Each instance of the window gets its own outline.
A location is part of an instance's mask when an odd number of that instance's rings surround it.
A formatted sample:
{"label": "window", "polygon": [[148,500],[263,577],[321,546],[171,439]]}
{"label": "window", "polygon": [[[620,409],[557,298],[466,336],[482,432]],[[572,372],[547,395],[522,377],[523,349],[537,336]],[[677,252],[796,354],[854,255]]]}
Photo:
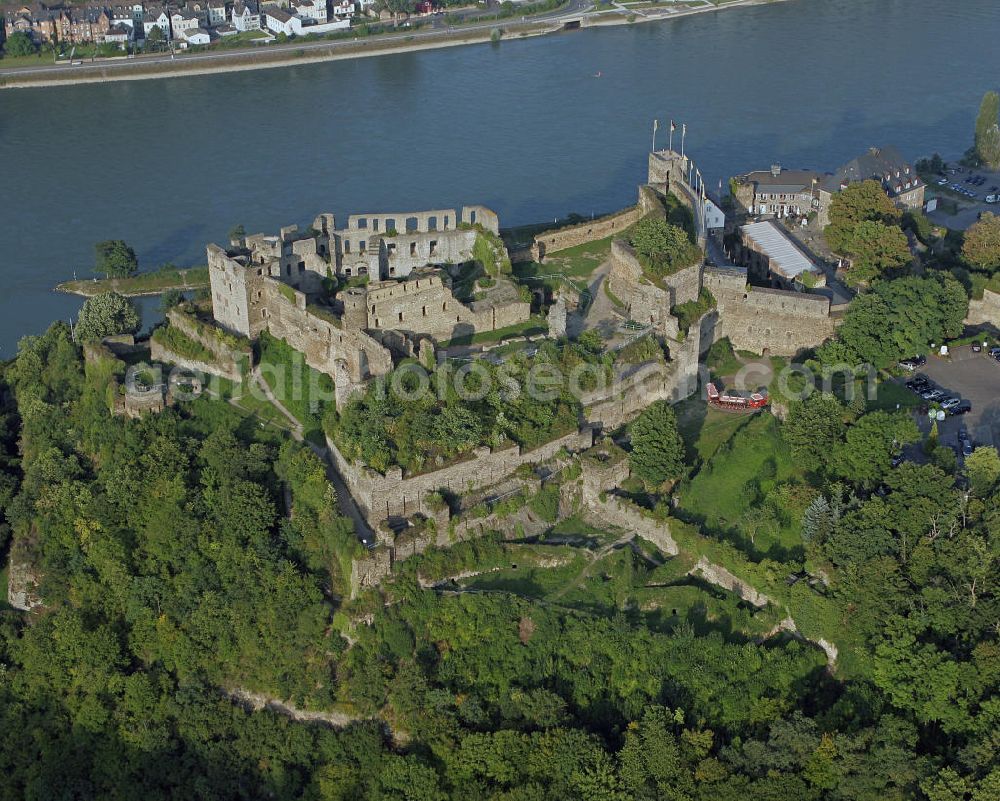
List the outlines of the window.
{"label": "window", "polygon": [[344,240],[343,247],[343,252],[346,254],[350,254],[351,250],[350,240]]}
{"label": "window", "polygon": [[437,251],[437,240],[432,240],[429,244],[429,255],[432,256],[436,255]]}
{"label": "window", "polygon": [[298,271],[300,274],[304,273],[305,269],[305,262],[301,260],[298,263]]}
{"label": "window", "polygon": [[401,324],[403,321],[403,312],[399,312],[398,315],[398,320]]}
{"label": "window", "polygon": [[422,308],[422,316],[425,317],[427,316],[427,308],[428,307],[424,306]]}
{"label": "window", "polygon": [[414,258],[417,254],[417,247],[416,242],[411,242],[410,245],[410,256]]}

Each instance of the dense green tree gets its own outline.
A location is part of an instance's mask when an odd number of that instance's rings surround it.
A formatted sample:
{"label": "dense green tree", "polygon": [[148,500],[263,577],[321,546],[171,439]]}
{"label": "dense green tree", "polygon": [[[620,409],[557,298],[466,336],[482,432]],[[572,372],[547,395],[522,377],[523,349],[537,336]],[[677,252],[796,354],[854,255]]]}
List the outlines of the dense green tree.
{"label": "dense green tree", "polygon": [[963,241],[962,250],[962,255],[967,262],[976,267],[987,270],[1000,270],[1000,217],[990,213],[984,213],[981,218],[966,230]]}
{"label": "dense green tree", "polygon": [[685,448],[677,427],[676,415],[670,405],[664,401],[658,401],[645,409],[630,426],[629,433],[632,448],[630,462],[632,472],[651,486],[657,486],[668,480],[680,478],[684,471]]}
{"label": "dense green tree", "polygon": [[102,274],[109,278],[118,278],[133,275],[138,269],[138,261],[134,250],[122,240],[107,240],[95,244],[96,259],[95,272]]}
{"label": "dense green tree", "polygon": [[851,257],[851,267],[848,273],[848,277],[852,283],[866,283],[883,276],[907,264],[912,259],[905,233],[897,226],[889,225],[876,221],[863,221],[846,229],[835,239],[836,245],[830,244],[836,251]]}
{"label": "dense green tree", "polygon": [[974,148],[977,156],[983,164],[992,169],[1000,167],[1000,94],[994,91],[989,91],[984,94],[976,120]]}
{"label": "dense green tree", "polygon": [[837,444],[832,453],[833,469],[844,478],[869,487],[879,482],[889,472],[891,459],[901,446],[916,441],[919,433],[913,420],[906,414],[877,411],[863,416],[848,429],[844,441]]}
{"label": "dense green tree", "polygon": [[785,424],[781,429],[782,436],[788,444],[796,460],[808,471],[821,472],[826,468],[831,450],[841,439],[845,430],[844,409],[833,395],[816,392],[802,400],[791,403]]}
{"label": "dense green tree", "polygon": [[28,33],[21,31],[14,31],[8,35],[3,45],[3,54],[13,57],[21,57],[33,55],[37,52],[37,47]]}
{"label": "dense green tree", "polygon": [[141,323],[139,312],[134,303],[128,298],[114,292],[108,292],[87,299],[80,311],[75,329],[77,341],[84,342],[122,334],[134,334],[139,330]]}
{"label": "dense green tree", "polygon": [[851,302],[844,322],[838,331],[838,340],[819,349],[819,358],[826,365],[845,363],[855,366],[865,363],[884,368],[903,358],[926,352],[932,343],[940,343],[960,335],[968,308],[968,297],[960,282],[949,276],[938,274],[925,277],[906,277],[890,281],[878,281],[869,292],[859,295]]}
{"label": "dense green tree", "polygon": [[[871,179],[851,184],[832,196],[829,211],[830,225],[836,232],[867,221],[894,224],[899,222],[901,213],[888,196],[879,182]],[[829,227],[826,234],[830,235]]]}
{"label": "dense green tree", "polygon": [[683,228],[656,217],[646,217],[639,221],[632,229],[630,240],[646,266],[654,276],[665,276],[696,263],[701,257],[701,252]]}
{"label": "dense green tree", "polygon": [[969,478],[971,490],[980,497],[985,497],[991,494],[1000,479],[1000,457],[996,448],[990,447],[978,447],[966,459],[966,470]]}

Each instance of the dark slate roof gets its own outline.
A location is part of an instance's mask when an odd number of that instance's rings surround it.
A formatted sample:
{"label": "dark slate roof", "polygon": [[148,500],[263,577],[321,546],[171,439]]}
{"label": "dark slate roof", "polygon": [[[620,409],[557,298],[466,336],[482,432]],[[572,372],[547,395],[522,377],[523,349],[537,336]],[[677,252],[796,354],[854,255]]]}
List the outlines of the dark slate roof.
{"label": "dark slate roof", "polygon": [[891,196],[899,191],[910,191],[921,183],[914,169],[901,155],[895,147],[888,146],[881,148],[873,147],[866,153],[845,164],[823,182],[823,188],[832,193],[840,191],[843,186],[870,179],[880,181]]}
{"label": "dark slate roof", "polygon": [[743,181],[756,184],[761,191],[794,193],[810,188],[814,179],[818,181],[823,179],[824,175],[810,170],[791,170],[781,169],[777,176],[769,170],[762,170],[749,173],[742,177]]}

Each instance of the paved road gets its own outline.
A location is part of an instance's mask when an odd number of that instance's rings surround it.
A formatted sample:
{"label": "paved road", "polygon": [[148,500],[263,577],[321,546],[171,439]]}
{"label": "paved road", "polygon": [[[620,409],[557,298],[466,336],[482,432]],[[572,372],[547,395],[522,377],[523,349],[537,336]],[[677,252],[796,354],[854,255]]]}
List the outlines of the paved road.
{"label": "paved road", "polygon": [[[25,67],[0,68],[0,77],[7,76],[13,77],[34,74],[44,74],[58,78],[68,74],[79,75],[110,69],[126,70],[140,66],[170,63],[207,65],[220,60],[249,55],[271,56],[282,51],[314,51],[331,52],[347,48],[364,48],[377,49],[387,44],[402,42],[413,44],[429,37],[441,37],[445,32],[436,22],[430,28],[401,28],[399,33],[381,35],[365,39],[322,40],[313,42],[298,41],[280,45],[258,45],[246,48],[179,55],[175,58],[169,53],[142,55],[132,59],[118,58],[83,62],[76,67],[66,63]],[[592,7],[592,0],[569,0],[568,5],[559,9],[527,18],[527,24],[550,22],[578,17]],[[512,17],[504,20],[492,20],[449,29],[457,39],[467,34],[520,23],[522,18]]]}

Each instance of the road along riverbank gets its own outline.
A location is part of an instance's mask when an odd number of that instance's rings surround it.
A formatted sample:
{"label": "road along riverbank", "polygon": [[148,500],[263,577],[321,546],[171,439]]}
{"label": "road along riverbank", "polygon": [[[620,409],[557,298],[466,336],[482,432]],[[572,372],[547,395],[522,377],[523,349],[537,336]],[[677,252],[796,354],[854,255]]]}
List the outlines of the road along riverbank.
{"label": "road along riverbank", "polygon": [[618,6],[608,11],[575,13],[571,11],[535,20],[515,21],[496,20],[449,30],[395,33],[365,39],[305,42],[276,46],[259,46],[254,49],[147,57],[110,59],[76,65],[49,65],[4,70],[0,60],[0,88],[32,88],[91,83],[191,76],[292,66],[329,61],[359,58],[492,42],[494,31],[500,30],[503,40],[547,35],[565,30],[568,23],[582,27],[633,25],[789,0],[735,0],[717,5],[710,0],[701,0],[701,5],[677,7],[670,3],[661,8]]}

